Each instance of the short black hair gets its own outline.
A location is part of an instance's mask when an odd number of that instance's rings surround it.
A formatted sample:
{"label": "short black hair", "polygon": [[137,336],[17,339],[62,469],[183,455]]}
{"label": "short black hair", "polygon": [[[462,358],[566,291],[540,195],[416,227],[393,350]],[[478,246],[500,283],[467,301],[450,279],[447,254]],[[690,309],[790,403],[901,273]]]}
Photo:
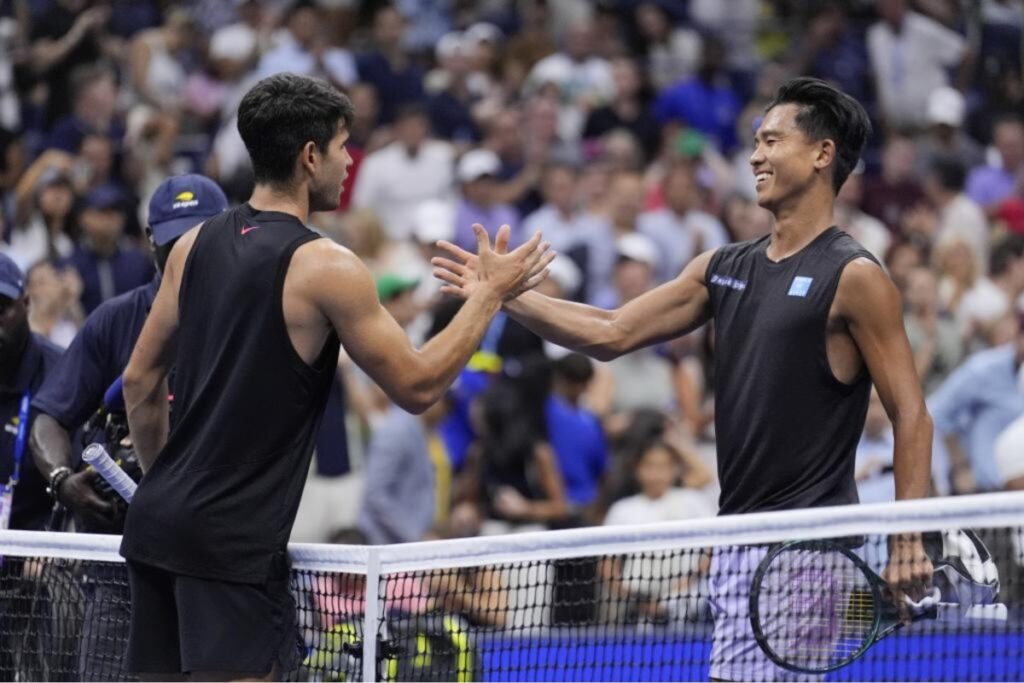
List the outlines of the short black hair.
{"label": "short black hair", "polygon": [[995,244],[990,254],[989,265],[990,274],[993,276],[999,276],[1006,272],[1009,268],[1012,262],[1024,257],[1024,236],[1014,235],[1010,235]]}
{"label": "short black hair", "polygon": [[852,97],[824,81],[808,77],[800,77],[789,80],[780,86],[775,97],[766,108],[766,112],[779,105],[792,104],[799,106],[796,122],[797,127],[812,140],[832,139],[836,147],[836,156],[833,172],[833,189],[837,194],[857,163],[873,127],[863,106]]}
{"label": "short black hair", "polygon": [[238,130],[251,157],[255,182],[285,183],[291,180],[297,155],[308,141],[313,141],[322,152],[326,152],[329,142],[338,132],[340,124],[350,128],[354,118],[354,108],[348,98],[322,81],[289,73],[282,73],[260,80],[243,98],[238,109]]}
{"label": "short black hair", "polygon": [[966,182],[967,172],[965,165],[957,159],[946,156],[936,158],[932,165],[931,173],[942,188],[955,192],[959,192],[963,190]]}
{"label": "short black hair", "polygon": [[594,370],[593,365],[589,358],[579,353],[574,352],[566,355],[552,362],[552,370],[555,375],[577,384],[584,384],[590,382],[594,374]]}

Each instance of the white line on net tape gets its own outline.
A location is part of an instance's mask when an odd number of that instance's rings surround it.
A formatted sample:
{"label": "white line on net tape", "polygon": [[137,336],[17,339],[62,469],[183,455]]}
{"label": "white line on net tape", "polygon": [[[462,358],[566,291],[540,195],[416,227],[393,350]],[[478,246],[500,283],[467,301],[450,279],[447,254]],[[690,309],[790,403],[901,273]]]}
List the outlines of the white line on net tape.
{"label": "white line on net tape", "polygon": [[[1024,491],[908,501],[736,515],[691,521],[612,527],[600,527],[392,545],[373,547],[379,555],[381,573],[464,567],[513,562],[708,547],[726,544],[768,543],[803,538],[832,538],[866,533],[877,534],[941,530],[949,528],[1024,528]],[[63,557],[118,561],[119,536],[0,530],[0,555],[39,557]],[[294,568],[365,574],[369,546],[314,544],[289,544]]]}
{"label": "white line on net tape", "polygon": [[130,503],[137,487],[136,483],[128,476],[126,472],[113,461],[102,444],[92,443],[84,450],[82,456],[84,461],[93,467],[111,486],[124,500]]}

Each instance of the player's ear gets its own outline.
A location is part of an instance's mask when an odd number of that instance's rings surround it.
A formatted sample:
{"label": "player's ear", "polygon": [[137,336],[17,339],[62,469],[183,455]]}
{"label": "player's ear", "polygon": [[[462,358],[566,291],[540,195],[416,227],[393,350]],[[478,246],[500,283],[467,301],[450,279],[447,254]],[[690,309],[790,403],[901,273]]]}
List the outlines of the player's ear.
{"label": "player's ear", "polygon": [[816,152],[814,165],[816,169],[820,171],[826,169],[835,160],[837,152],[836,146],[833,140],[827,138],[820,141],[816,146]]}

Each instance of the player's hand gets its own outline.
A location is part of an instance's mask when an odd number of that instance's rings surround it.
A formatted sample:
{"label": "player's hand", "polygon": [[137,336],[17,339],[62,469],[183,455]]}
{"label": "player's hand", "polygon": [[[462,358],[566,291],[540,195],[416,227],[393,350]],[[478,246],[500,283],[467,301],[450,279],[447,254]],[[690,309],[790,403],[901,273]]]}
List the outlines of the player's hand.
{"label": "player's hand", "polygon": [[889,540],[889,558],[888,563],[882,575],[890,587],[892,600],[899,610],[901,618],[905,624],[910,623],[910,613],[904,597],[916,602],[925,597],[932,585],[933,566],[924,549],[921,534],[917,533],[894,534]]}
{"label": "player's hand", "polygon": [[58,499],[63,504],[75,515],[90,527],[101,528],[109,528],[115,523],[116,511],[113,504],[103,499],[97,492],[95,488],[99,481],[99,474],[94,470],[89,469],[70,475],[60,486],[58,493]]}
{"label": "player's hand", "polygon": [[478,251],[475,255],[447,241],[439,241],[437,247],[451,254],[452,258],[436,257],[432,259],[434,276],[446,283],[442,288],[441,292],[466,299],[481,288],[491,289],[504,301],[508,301],[531,289],[544,280],[548,273],[548,267],[556,254],[549,250],[549,244],[541,241],[541,233],[535,233],[529,241],[511,252],[507,251],[510,232],[509,226],[505,225],[498,229],[493,250],[487,232],[480,224],[474,224],[473,229],[477,239]]}

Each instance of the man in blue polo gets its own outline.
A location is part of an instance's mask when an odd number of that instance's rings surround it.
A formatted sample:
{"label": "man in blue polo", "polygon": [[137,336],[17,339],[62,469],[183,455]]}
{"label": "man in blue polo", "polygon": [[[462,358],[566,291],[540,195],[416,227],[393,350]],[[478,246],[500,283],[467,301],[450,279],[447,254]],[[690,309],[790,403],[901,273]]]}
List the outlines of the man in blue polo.
{"label": "man in blue polo", "polygon": [[[51,495],[74,513],[77,530],[96,533],[121,533],[124,518],[115,503],[98,492],[98,474],[91,470],[75,471],[71,435],[101,408],[105,391],[123,373],[158,289],[160,275],[175,241],[185,232],[228,207],[227,198],[218,185],[202,175],[190,174],[172,177],[159,185],[149,204],[149,224],[145,229],[154,253],[158,273],[152,281],[105,302],[92,313],[31,404],[39,413],[30,433],[30,444],[36,464],[50,485]],[[110,621],[95,613],[86,617],[86,628],[103,628],[105,624],[116,624],[120,632],[95,639],[82,649],[80,675],[85,680],[128,679],[121,661],[128,614],[115,615]],[[92,610],[127,610],[127,605],[114,600],[94,599],[87,603]],[[110,587],[119,580],[107,578],[106,585]],[[95,583],[102,589],[105,582],[101,579]]]}

